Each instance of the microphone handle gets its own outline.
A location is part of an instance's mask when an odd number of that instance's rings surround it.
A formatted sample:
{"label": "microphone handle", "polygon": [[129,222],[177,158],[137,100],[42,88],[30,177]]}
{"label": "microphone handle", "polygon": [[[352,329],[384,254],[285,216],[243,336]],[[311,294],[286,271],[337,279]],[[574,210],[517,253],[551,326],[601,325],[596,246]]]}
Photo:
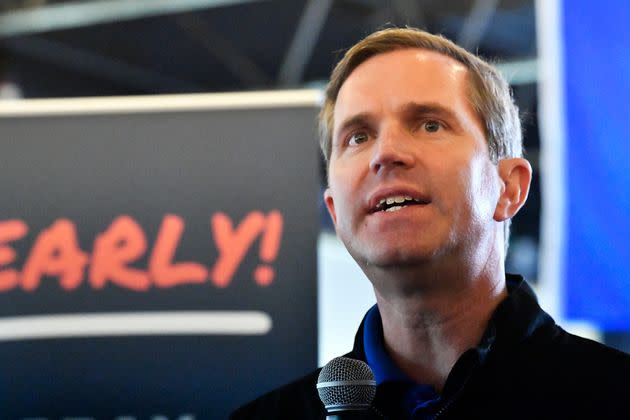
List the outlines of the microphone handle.
{"label": "microphone handle", "polygon": [[333,413],[327,415],[326,420],[364,420],[373,418],[368,411],[360,410],[359,411],[353,410],[346,411]]}

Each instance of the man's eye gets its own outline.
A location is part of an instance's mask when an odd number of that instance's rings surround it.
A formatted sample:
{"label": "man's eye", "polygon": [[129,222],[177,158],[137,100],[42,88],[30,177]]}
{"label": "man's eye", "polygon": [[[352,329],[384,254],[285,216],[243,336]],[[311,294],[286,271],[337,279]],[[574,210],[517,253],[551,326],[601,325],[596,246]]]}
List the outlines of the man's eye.
{"label": "man's eye", "polygon": [[353,134],[349,137],[348,144],[351,145],[357,145],[362,143],[368,140],[368,134],[364,132],[358,132]]}
{"label": "man's eye", "polygon": [[430,120],[432,121],[427,121],[423,124],[423,128],[428,132],[436,132],[441,128],[441,124],[437,121],[436,121]]}

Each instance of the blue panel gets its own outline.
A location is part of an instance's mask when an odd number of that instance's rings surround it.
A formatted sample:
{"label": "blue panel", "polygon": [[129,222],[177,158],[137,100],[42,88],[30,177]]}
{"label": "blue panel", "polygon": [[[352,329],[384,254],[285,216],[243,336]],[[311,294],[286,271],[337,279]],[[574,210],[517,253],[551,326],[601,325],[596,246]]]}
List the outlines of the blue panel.
{"label": "blue panel", "polygon": [[566,151],[567,230],[565,283],[566,287],[566,318],[592,321],[605,329],[630,329],[630,198],[630,32],[628,28],[630,13],[628,0],[605,1],[579,0],[565,1],[563,15],[566,110],[567,114]]}

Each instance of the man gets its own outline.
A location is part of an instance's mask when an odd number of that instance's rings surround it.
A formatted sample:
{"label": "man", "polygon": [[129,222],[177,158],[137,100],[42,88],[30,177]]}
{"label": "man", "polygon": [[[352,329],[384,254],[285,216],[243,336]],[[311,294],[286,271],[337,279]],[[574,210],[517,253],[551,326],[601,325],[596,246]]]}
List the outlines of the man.
{"label": "man", "polygon": [[[339,237],[372,283],[378,304],[368,312],[357,333],[354,350],[347,356],[366,361],[374,372],[378,386],[372,412],[375,418],[630,418],[630,408],[624,409],[625,380],[630,377],[630,356],[565,332],[539,307],[529,286],[519,277],[503,273],[510,221],[526,201],[532,174],[531,165],[523,158],[519,116],[506,82],[494,68],[446,39],[413,29],[388,29],[372,34],[350,49],[333,72],[320,118],[322,149],[327,161],[329,186],[323,196]],[[316,394],[316,372],[262,397],[236,412],[234,418],[280,418],[323,419],[326,413]]]}

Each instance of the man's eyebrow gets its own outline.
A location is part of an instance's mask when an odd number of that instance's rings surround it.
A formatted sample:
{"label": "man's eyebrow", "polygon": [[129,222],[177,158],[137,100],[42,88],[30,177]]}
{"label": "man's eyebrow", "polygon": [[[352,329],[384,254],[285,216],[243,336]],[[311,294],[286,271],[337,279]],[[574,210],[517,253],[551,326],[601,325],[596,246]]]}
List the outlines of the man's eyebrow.
{"label": "man's eyebrow", "polygon": [[[401,106],[398,110],[408,117],[428,116],[433,116],[448,120],[452,123],[457,123],[459,121],[455,112],[441,104],[434,102],[419,103],[415,102],[410,102]],[[341,122],[336,131],[333,132],[333,139],[345,130],[351,127],[362,126],[369,125],[374,118],[372,114],[368,112],[361,112],[345,119]]]}
{"label": "man's eyebrow", "polygon": [[357,114],[343,120],[336,131],[333,133],[336,137],[338,135],[349,127],[367,125],[373,118],[370,113],[366,112],[361,113]]}
{"label": "man's eyebrow", "polygon": [[447,119],[452,120],[456,120],[457,118],[456,113],[450,109],[438,103],[433,102],[423,103],[410,102],[400,107],[402,113],[406,115],[418,116],[419,115],[433,115]]}

